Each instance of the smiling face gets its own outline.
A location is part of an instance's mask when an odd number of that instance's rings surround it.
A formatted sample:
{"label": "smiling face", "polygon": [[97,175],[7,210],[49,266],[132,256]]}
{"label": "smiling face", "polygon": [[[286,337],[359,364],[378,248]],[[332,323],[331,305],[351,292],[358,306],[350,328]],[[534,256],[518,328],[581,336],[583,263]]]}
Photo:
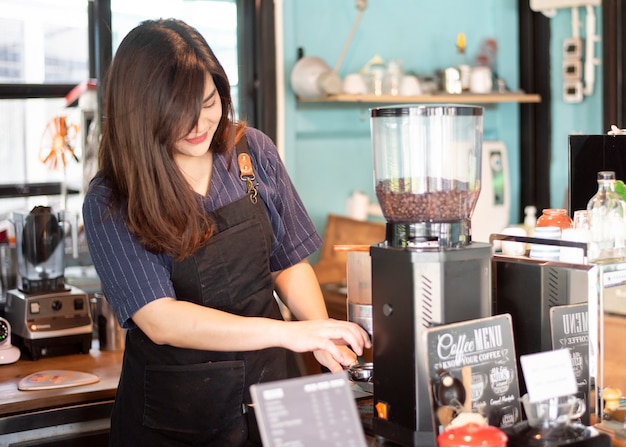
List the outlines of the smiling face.
{"label": "smiling face", "polygon": [[222,116],[222,106],[219,93],[211,76],[207,74],[204,85],[204,91],[202,108],[196,125],[188,134],[178,141],[175,146],[174,159],[178,160],[189,157],[200,157],[207,154],[218,125]]}

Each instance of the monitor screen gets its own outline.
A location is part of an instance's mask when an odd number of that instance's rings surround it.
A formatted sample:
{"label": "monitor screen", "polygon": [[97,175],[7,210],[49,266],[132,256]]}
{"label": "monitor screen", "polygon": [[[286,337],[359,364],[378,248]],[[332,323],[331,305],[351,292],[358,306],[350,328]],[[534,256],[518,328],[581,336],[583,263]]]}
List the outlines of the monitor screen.
{"label": "monitor screen", "polygon": [[568,189],[568,210],[571,217],[573,217],[574,211],[586,209],[588,202],[598,190],[597,175],[598,171],[615,171],[616,179],[626,181],[626,136],[598,135],[569,135],[569,166]]}

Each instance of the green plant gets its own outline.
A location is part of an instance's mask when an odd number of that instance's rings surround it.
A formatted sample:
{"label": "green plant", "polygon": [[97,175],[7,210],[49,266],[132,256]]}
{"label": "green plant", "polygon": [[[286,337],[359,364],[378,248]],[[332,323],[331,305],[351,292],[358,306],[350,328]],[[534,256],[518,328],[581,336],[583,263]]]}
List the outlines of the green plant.
{"label": "green plant", "polygon": [[622,198],[622,200],[626,201],[626,184],[621,180],[616,180],[615,186],[615,190],[618,195]]}

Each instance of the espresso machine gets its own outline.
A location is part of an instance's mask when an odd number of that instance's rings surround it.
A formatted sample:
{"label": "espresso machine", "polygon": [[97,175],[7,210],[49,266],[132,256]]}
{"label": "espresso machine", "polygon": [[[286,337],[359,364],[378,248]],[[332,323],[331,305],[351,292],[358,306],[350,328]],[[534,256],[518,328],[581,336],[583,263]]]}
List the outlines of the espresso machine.
{"label": "espresso machine", "polygon": [[428,327],[491,316],[490,265],[492,249],[489,243],[471,242],[471,217],[481,189],[481,171],[483,107],[441,104],[394,106],[371,109],[371,124],[376,194],[386,221],[386,241],[371,246],[374,389],[374,413],[373,430],[376,435],[403,446],[432,446],[437,442],[432,416],[426,346],[426,332]]}
{"label": "espresso machine", "polygon": [[71,228],[71,224],[68,220],[69,214],[65,212],[54,213],[50,207],[36,206],[28,213],[13,212],[10,219],[15,229],[18,275],[17,288],[7,291],[5,314],[11,325],[14,343],[26,354],[34,360],[44,357],[77,353],[88,353],[91,347],[93,326],[87,293],[75,287],[66,284],[64,276],[65,264],[65,244],[66,228]]}

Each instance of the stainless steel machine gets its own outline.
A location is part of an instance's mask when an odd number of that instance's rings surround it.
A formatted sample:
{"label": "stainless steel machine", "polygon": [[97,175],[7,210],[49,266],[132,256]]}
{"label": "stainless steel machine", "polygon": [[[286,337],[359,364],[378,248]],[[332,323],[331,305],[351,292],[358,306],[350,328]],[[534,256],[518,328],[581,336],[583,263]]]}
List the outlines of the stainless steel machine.
{"label": "stainless steel machine", "polygon": [[[626,262],[619,262],[590,264],[582,263],[570,263],[525,257],[496,254],[492,259],[494,313],[507,313],[512,316],[517,358],[523,355],[567,347],[570,351],[574,373],[578,386],[577,396],[585,401],[586,410],[577,423],[560,430],[533,427],[527,420],[505,429],[511,446],[592,446],[603,447],[611,445],[610,437],[593,427],[595,421],[601,421],[601,426],[622,428],[623,420],[616,424],[603,416],[602,391],[605,387],[604,364],[620,364],[624,359],[607,359],[604,354],[604,330],[603,319],[606,314],[617,314],[626,308],[622,300],[626,293]],[[555,321],[551,318],[557,310],[575,307],[581,315],[580,320],[571,320],[571,326],[557,337],[562,342],[567,341],[566,345],[555,345]],[[539,239],[499,235],[492,235],[492,239],[539,243]],[[542,242],[557,245],[565,242],[558,240]],[[522,394],[526,391],[522,380],[520,386]],[[562,315],[574,316],[563,310]]]}
{"label": "stainless steel machine", "polygon": [[[552,261],[521,256],[508,256],[501,254],[495,254],[492,259],[492,268],[494,312],[498,314],[507,313],[512,316],[517,356],[551,350],[554,348],[551,330],[550,312],[554,307],[578,304],[588,304],[589,297],[595,297],[597,293],[598,273],[599,268],[597,264],[582,264]],[[541,242],[558,244],[562,241],[536,240]],[[533,240],[528,238],[517,238],[513,236],[510,240]],[[521,394],[525,392],[524,384],[520,382]],[[497,237],[502,235],[491,235]]]}
{"label": "stainless steel machine", "polygon": [[15,227],[18,273],[18,288],[7,291],[5,312],[7,320],[11,323],[15,344],[34,360],[43,357],[76,353],[88,353],[91,346],[93,325],[90,313],[89,302],[86,292],[66,284],[64,276],[65,262],[65,243],[66,229],[70,224],[66,219],[66,212],[53,213],[50,207],[37,206],[28,214],[12,213],[11,220]]}
{"label": "stainless steel machine", "polygon": [[387,222],[385,242],[371,246],[374,386],[374,414],[373,429],[376,435],[404,446],[431,446],[435,444],[426,353],[425,332],[431,326],[491,316],[490,279],[491,244],[471,241],[471,216],[481,189],[481,168],[483,109],[475,106],[453,105],[406,105],[371,109],[371,125],[377,198]]}

